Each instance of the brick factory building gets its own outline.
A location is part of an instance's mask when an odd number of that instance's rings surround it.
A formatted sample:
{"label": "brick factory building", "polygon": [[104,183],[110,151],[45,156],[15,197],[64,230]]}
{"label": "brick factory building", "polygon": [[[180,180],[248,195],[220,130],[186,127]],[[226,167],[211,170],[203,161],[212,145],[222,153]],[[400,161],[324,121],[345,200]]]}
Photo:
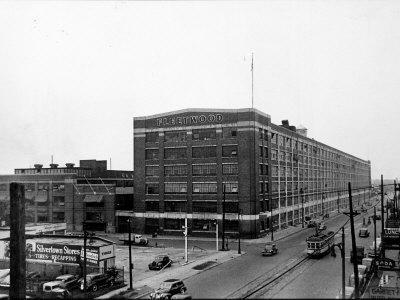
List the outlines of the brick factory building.
{"label": "brick factory building", "polygon": [[223,203],[225,198],[225,230],[234,236],[239,230],[243,236],[254,237],[266,234],[273,225],[275,230],[302,223],[302,199],[305,216],[315,217],[348,206],[347,182],[352,182],[353,199],[357,202],[369,195],[370,179],[370,162],[363,160],[307,137],[307,129],[290,126],[286,120],[280,125],[272,124],[270,116],[255,109],[187,109],[161,114],[134,118],[134,203],[133,212],[124,212],[119,215],[134,216],[135,231],[149,233],[181,234],[185,217],[188,217],[189,233],[198,236],[210,236],[215,234],[215,219],[221,230]]}
{"label": "brick factory building", "polygon": [[116,217],[116,211],[132,210],[133,196],[133,171],[107,170],[107,160],[80,160],[80,166],[76,167],[68,162],[65,167],[60,167],[56,164],[50,164],[50,168],[43,168],[42,164],[37,164],[32,168],[15,169],[15,175],[0,175],[0,226],[9,226],[9,182],[19,182],[25,184],[26,212],[26,222],[35,224],[50,223],[66,223],[67,231],[82,231],[82,223],[86,220],[88,230],[111,232],[124,231],[126,226],[126,217]]}

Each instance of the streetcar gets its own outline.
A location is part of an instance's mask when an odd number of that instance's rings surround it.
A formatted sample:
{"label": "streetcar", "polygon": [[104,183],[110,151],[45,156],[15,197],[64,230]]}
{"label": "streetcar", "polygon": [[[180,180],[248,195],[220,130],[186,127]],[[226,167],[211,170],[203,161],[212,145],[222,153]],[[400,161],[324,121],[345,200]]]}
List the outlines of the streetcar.
{"label": "streetcar", "polygon": [[328,231],[330,232],[327,232],[315,234],[311,236],[306,239],[307,245],[307,254],[311,257],[318,257],[322,256],[326,254],[330,251],[332,246],[334,242],[334,238],[335,234],[333,231]]}

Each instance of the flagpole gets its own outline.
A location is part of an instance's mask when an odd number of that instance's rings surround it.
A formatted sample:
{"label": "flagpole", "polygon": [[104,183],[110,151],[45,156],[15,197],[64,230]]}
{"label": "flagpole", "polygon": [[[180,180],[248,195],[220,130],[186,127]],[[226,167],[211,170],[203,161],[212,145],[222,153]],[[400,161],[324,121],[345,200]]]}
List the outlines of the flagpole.
{"label": "flagpole", "polygon": [[252,92],[251,96],[252,102],[252,110],[254,107],[254,84],[253,86],[254,79],[253,64],[253,52],[252,55],[251,69],[252,81]]}

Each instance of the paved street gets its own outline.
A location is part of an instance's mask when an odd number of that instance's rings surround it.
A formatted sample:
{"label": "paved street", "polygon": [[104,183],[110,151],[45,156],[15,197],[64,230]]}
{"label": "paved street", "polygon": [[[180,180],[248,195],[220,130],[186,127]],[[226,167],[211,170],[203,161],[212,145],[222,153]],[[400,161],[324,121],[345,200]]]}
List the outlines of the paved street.
{"label": "paved street", "polygon": [[[341,285],[342,275],[340,250],[336,248],[336,258],[328,255],[320,259],[313,259],[282,280],[268,291],[257,295],[257,298],[310,298],[318,299],[321,298],[335,298],[341,289]],[[346,283],[348,286],[348,279],[353,270],[353,266],[350,262],[351,236],[350,231],[350,224],[345,228],[345,252],[346,262],[345,266],[346,278]],[[364,246],[366,253],[373,240],[373,222],[368,227],[371,233],[369,238],[362,238],[358,237],[358,231],[362,226],[362,214],[356,218],[355,227],[357,246]],[[338,225],[332,225],[332,222],[329,222],[328,230],[337,229]],[[377,236],[379,236],[381,228],[379,220],[377,223]],[[346,219],[346,215],[337,219],[339,224]],[[336,237],[336,242],[341,242],[341,233]]]}
{"label": "paved street", "polygon": [[[307,236],[313,234],[315,229],[309,228],[299,232],[283,240],[277,242],[280,253],[273,257],[262,257],[260,254],[264,245],[263,243],[244,243],[242,247],[246,254],[236,259],[192,277],[184,282],[191,294],[194,298],[213,298],[240,297],[240,291],[233,293],[241,287],[254,280],[255,281],[266,273],[279,274],[283,267],[299,258],[306,256],[305,250],[306,250],[305,240]],[[318,288],[318,292],[314,292],[313,287],[303,284],[307,282],[313,284],[318,281],[313,280],[312,277],[318,277],[319,282],[336,282],[340,283],[341,273],[340,269],[341,265],[340,254],[335,259],[329,256],[320,261],[316,260],[309,264],[308,267],[296,276],[301,276],[294,282],[303,286],[302,291],[297,294],[293,288],[293,295],[288,291],[284,294],[275,295],[282,298],[293,297],[318,298],[323,297],[334,297],[340,285],[332,285],[332,289],[328,292],[324,289]],[[326,221],[328,229],[338,229],[349,218],[341,214]],[[362,214],[356,218],[357,222],[357,229],[362,225]],[[270,292],[276,293],[282,289],[282,286],[278,286]],[[327,273],[326,278],[319,277],[319,273]],[[323,266],[318,262],[326,262],[331,263]],[[310,269],[313,276],[307,275],[308,269]],[[333,275],[325,270],[335,270]],[[350,274],[350,264],[348,263],[347,268]],[[349,255],[349,250],[346,250],[346,255]],[[349,237],[349,231],[347,230],[347,237]],[[347,247],[351,243],[347,241]],[[269,293],[266,297],[272,297]]]}

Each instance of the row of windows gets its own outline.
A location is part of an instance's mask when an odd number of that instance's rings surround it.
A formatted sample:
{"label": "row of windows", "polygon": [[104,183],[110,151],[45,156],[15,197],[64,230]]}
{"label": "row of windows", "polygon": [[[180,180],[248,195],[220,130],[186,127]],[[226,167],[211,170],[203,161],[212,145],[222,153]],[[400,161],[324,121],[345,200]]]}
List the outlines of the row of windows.
{"label": "row of windows", "polygon": [[[349,166],[352,159],[336,153],[302,142],[292,138],[283,136],[276,133],[271,133],[271,143],[276,144],[283,147],[301,150],[301,151],[328,159],[335,159],[348,164]],[[192,140],[215,140],[217,136],[215,128],[209,128],[205,129],[196,129],[192,131]],[[168,131],[164,132],[164,141],[169,142],[183,142],[187,141],[187,131]],[[222,128],[222,134],[223,138],[237,138],[237,128],[233,127]],[[159,132],[150,132],[146,133],[145,142],[159,142]],[[368,170],[368,165],[364,163],[354,161],[353,164],[355,168],[359,168],[364,170]],[[259,128],[259,138],[261,139],[268,140],[268,131]]]}
{"label": "row of windows", "polygon": [[[203,182],[201,183],[193,183],[192,188],[192,193],[197,194],[217,194],[217,182]],[[181,183],[177,182],[171,182],[167,183],[164,183],[164,194],[187,194],[187,183],[185,182]],[[223,184],[222,188],[225,193],[238,193],[238,182],[227,182]],[[146,194],[159,194],[159,183],[146,183]]]}
{"label": "row of windows", "polygon": [[[192,147],[192,158],[213,158],[217,157],[217,146],[207,146],[203,147]],[[164,159],[187,159],[187,147],[182,147],[180,148],[164,148]],[[228,146],[222,146],[222,157],[236,157],[238,152],[238,145],[230,145]],[[148,160],[159,159],[159,149],[145,149],[145,159]]]}
{"label": "row of windows", "polygon": [[[217,213],[218,205],[217,201],[197,201],[192,203],[192,212],[200,212]],[[164,208],[166,212],[186,212],[187,208],[187,201],[164,201]],[[226,201],[223,208],[226,213],[238,213],[238,202]],[[145,205],[146,211],[160,211],[160,206],[158,201],[146,201]],[[223,205],[221,202],[221,207]]]}
{"label": "row of windows", "polygon": [[[215,128],[211,128],[207,129],[192,129],[192,140],[196,141],[203,140],[215,140],[217,137],[217,133]],[[184,130],[185,131],[168,131],[164,132],[164,142],[186,142],[188,139],[188,132]],[[237,127],[227,127],[222,129],[222,135],[224,139],[233,138],[237,137]],[[145,134],[145,141],[155,143],[159,142],[159,132],[150,132]]]}
{"label": "row of windows", "polygon": [[[217,175],[217,164],[203,164],[201,165],[192,165],[192,174],[195,176]],[[188,174],[188,165],[169,165],[164,167],[164,176],[184,176]],[[238,164],[222,164],[222,170],[223,174],[238,174]],[[146,166],[145,172],[146,176],[159,176],[159,166]]]}

